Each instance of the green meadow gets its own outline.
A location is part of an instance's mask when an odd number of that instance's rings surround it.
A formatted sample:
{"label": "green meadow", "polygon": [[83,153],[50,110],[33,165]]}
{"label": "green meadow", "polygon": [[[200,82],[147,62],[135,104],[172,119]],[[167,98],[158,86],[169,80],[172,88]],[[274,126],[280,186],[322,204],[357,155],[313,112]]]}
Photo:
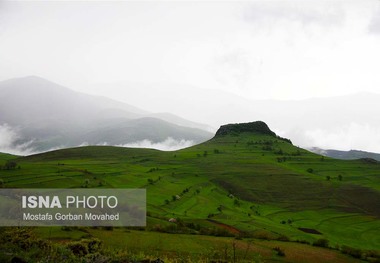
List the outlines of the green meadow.
{"label": "green meadow", "polygon": [[[189,148],[170,152],[147,149],[124,148],[107,146],[93,146],[65,149],[24,157],[0,154],[0,163],[4,165],[0,172],[1,187],[13,188],[147,188],[147,225],[144,229],[126,228],[68,228],[50,227],[30,228],[30,237],[49,241],[54,251],[69,248],[64,261],[72,262],[88,260],[93,253],[89,250],[82,253],[70,248],[70,244],[89,239],[99,240],[102,247],[99,258],[113,259],[117,262],[146,262],[159,258],[167,262],[351,262],[363,260],[374,262],[380,262],[380,163],[370,159],[346,161],[323,157],[292,145],[290,141],[274,135],[270,130],[254,127],[236,125],[206,142]],[[18,250],[16,241],[13,247],[8,240],[9,246],[2,249],[3,257],[10,260],[15,254],[33,261],[37,259],[26,250]],[[14,169],[4,169],[5,165],[10,159],[18,164]],[[13,229],[2,229],[4,237],[6,231],[16,231]],[[171,218],[175,218],[177,222],[167,222]]]}

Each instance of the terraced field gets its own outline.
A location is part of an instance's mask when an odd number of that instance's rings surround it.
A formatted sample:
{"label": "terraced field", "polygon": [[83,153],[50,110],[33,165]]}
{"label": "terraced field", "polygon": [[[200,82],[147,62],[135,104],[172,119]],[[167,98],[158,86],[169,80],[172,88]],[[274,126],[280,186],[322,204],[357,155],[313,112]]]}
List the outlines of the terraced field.
{"label": "terraced field", "polygon": [[[226,128],[209,141],[186,149],[172,152],[164,152],[148,149],[139,149],[98,146],[74,148],[23,157],[0,154],[1,163],[13,158],[21,168],[0,171],[0,176],[4,187],[41,188],[78,188],[82,187],[101,188],[147,188],[148,224],[145,231],[118,229],[111,231],[88,229],[86,234],[103,240],[107,247],[123,249],[123,244],[135,251],[148,251],[153,246],[157,247],[151,256],[164,255],[172,260],[181,256],[196,259],[215,258],[222,259],[198,247],[213,248],[223,254],[222,244],[226,243],[230,254],[233,242],[239,243],[235,247],[240,261],[252,259],[257,260],[299,262],[348,262],[354,259],[339,252],[344,246],[361,250],[361,259],[373,260],[380,251],[380,164],[369,159],[349,161],[337,160],[317,155],[292,145],[289,140],[278,137],[259,123],[250,123]],[[53,240],[68,239],[67,232],[52,227],[54,234],[47,237]],[[328,240],[328,246],[336,250],[316,247],[309,245],[322,239]],[[273,249],[278,246],[285,250],[286,257],[277,256]],[[35,229],[38,234],[46,237],[48,229]],[[177,218],[177,223],[169,223],[168,218]],[[376,255],[369,258],[369,250]],[[159,245],[162,239],[168,245]],[[239,241],[232,238],[239,235]]]}

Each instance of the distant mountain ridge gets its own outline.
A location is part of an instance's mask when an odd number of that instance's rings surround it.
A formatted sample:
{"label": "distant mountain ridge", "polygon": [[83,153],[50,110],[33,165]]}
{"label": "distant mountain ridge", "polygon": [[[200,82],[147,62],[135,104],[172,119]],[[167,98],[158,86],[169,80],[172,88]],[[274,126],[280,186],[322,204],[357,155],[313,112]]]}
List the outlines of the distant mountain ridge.
{"label": "distant mountain ridge", "polygon": [[136,118],[148,113],[145,111],[133,106],[103,97],[93,96],[77,92],[50,81],[34,76],[27,76],[29,77],[12,79],[0,82],[0,98],[2,102],[0,106],[0,110],[2,114],[0,117],[1,122],[5,122],[12,125],[17,125],[23,123],[34,122],[38,120],[55,119],[63,119],[83,123],[83,117],[89,119],[93,119],[103,115],[107,117],[107,111],[122,111],[123,117],[130,118]]}
{"label": "distant mountain ridge", "polygon": [[327,150],[316,147],[311,147],[313,148],[309,148],[310,151],[318,154],[337,159],[349,160],[360,159],[370,158],[375,160],[380,161],[380,154],[378,153],[369,152],[357,150],[342,151],[338,150],[329,149]]}
{"label": "distant mountain ridge", "polygon": [[[133,101],[135,105],[153,111],[170,112],[198,122],[205,123],[215,127],[228,123],[243,123],[255,120],[264,120],[278,135],[291,139],[294,144],[304,147],[327,147],[332,149],[341,147],[364,150],[371,152],[380,152],[380,139],[379,135],[380,125],[380,93],[359,93],[336,96],[293,100],[263,99],[254,97],[254,88],[252,87],[252,97],[238,95],[230,92],[183,85],[176,83],[130,83],[107,83],[93,86],[105,91],[110,87],[117,91],[128,88],[132,90],[131,94],[123,99]],[[370,142],[361,138],[372,138]],[[168,97],[174,99],[168,101]],[[164,104],[160,103],[165,100]]]}
{"label": "distant mountain ridge", "polygon": [[95,145],[100,144],[121,145],[142,140],[147,140],[155,143],[163,141],[168,138],[176,140],[185,140],[196,144],[212,137],[210,132],[197,128],[207,126],[192,122],[172,114],[160,113],[151,113],[128,104],[120,102],[104,97],[94,96],[74,91],[55,83],[36,76],[30,76],[23,78],[12,79],[0,82],[0,127],[6,128],[13,135],[0,137],[0,147],[7,144],[8,148],[17,147],[21,150],[27,149],[33,152],[39,152],[53,149],[77,146],[83,144]]}

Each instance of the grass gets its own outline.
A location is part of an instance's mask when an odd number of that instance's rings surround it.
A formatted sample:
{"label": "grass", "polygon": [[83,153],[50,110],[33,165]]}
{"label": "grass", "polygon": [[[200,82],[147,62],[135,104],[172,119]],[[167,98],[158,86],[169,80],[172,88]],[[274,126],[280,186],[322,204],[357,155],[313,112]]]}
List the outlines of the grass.
{"label": "grass", "polygon": [[[193,263],[198,261],[207,262],[211,260],[233,262],[233,256],[235,251],[235,260],[238,262],[248,262],[266,260],[281,262],[355,262],[355,260],[334,250],[312,247],[304,244],[275,241],[269,241],[253,239],[244,239],[238,240],[232,237],[217,237],[193,235],[181,234],[172,234],[133,230],[122,228],[115,228],[111,231],[90,228],[86,230],[85,237],[94,237],[103,240],[105,248],[126,251],[132,254],[137,254],[141,252],[141,247],[145,248],[146,257],[155,258],[174,258],[186,260],[191,259]],[[65,235],[64,231],[58,228],[39,228],[38,233],[42,238],[58,239]],[[276,255],[273,251],[273,247],[279,247],[285,251],[286,256],[282,258]],[[78,229],[69,232],[74,236],[83,236],[83,232]],[[65,237],[61,240],[65,243]]]}
{"label": "grass", "polygon": [[[215,222],[233,227],[246,236],[254,237],[254,243],[261,244],[249,254],[251,258],[261,255],[266,259],[272,259],[277,252],[272,250],[277,245],[285,249],[285,259],[276,258],[276,261],[289,260],[290,256],[295,262],[304,260],[297,251],[307,251],[312,256],[322,249],[326,253],[333,253],[325,258],[342,256],[338,252],[292,242],[275,244],[260,239],[277,239],[285,237],[291,241],[299,241],[312,243],[321,238],[328,239],[331,247],[347,246],[363,250],[380,250],[380,164],[359,160],[349,161],[337,160],[320,156],[294,146],[285,140],[267,134],[253,133],[241,133],[237,135],[217,136],[208,142],[185,149],[172,152],[164,152],[147,149],[137,149],[102,146],[73,148],[25,157],[17,157],[1,154],[0,163],[14,157],[21,169],[9,170],[0,170],[0,175],[5,187],[52,188],[81,188],[88,180],[88,187],[97,188],[147,188],[148,230],[171,228],[167,221],[171,217],[182,219],[186,224],[194,223],[204,229],[221,228]],[[208,248],[212,247],[212,242],[222,245],[231,242],[231,238],[190,235],[183,236],[145,231],[126,231],[118,229],[115,231],[89,230],[91,235],[100,238],[110,247],[119,247],[116,240],[124,240],[121,244],[128,244],[129,237],[133,236],[132,240],[144,240],[135,243],[134,249],[143,248],[148,249],[150,239],[154,240],[165,236],[165,241],[179,248],[175,252],[165,246],[156,254],[191,253],[187,256],[201,257],[199,245]],[[299,228],[314,229],[322,234],[316,234],[302,232]],[[200,230],[185,227],[185,232],[199,234]],[[74,231],[64,236],[57,234],[56,238],[74,237]],[[314,256],[314,262],[324,262],[318,257]],[[174,201],[173,196],[179,195],[180,199]],[[198,251],[196,255],[192,255],[192,251]],[[103,235],[112,235],[108,239]],[[342,259],[336,258],[336,262]]]}

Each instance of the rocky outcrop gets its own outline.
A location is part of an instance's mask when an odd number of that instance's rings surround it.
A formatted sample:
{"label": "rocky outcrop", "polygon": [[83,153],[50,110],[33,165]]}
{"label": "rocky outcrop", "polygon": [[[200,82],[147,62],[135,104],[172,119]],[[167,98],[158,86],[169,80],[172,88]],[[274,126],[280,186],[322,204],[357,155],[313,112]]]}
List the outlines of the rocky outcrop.
{"label": "rocky outcrop", "polygon": [[241,133],[257,133],[269,135],[277,137],[276,136],[276,134],[272,131],[271,131],[266,123],[262,121],[257,121],[253,122],[236,124],[229,124],[221,126],[216,133],[216,137],[220,136],[229,135],[237,135]]}

